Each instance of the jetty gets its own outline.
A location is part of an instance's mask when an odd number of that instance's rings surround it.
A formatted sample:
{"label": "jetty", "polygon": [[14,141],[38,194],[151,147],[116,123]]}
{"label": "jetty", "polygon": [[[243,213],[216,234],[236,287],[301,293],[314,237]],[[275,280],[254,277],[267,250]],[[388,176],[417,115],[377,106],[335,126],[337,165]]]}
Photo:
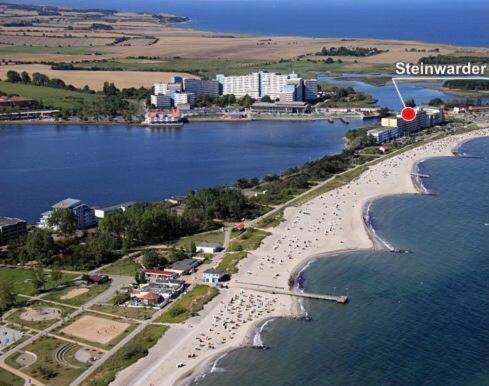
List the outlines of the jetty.
{"label": "jetty", "polygon": [[312,293],[293,291],[284,289],[280,287],[267,286],[259,284],[250,283],[236,282],[235,286],[239,288],[272,294],[276,294],[285,295],[296,297],[303,298],[328,301],[337,303],[344,304],[348,302],[348,295],[332,295]]}
{"label": "jetty", "polygon": [[412,176],[417,177],[426,178],[430,178],[430,175],[426,174],[416,173],[411,173]]}

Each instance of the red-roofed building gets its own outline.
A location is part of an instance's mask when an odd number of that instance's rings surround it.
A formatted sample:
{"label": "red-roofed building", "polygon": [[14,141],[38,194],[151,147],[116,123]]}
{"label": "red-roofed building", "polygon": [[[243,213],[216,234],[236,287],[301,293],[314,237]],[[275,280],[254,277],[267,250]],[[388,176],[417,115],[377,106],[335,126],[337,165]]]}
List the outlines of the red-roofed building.
{"label": "red-roofed building", "polygon": [[153,269],[147,269],[144,271],[146,278],[149,282],[154,282],[162,280],[173,279],[177,277],[178,275],[177,273],[173,272],[163,269],[155,268],[151,268]]}

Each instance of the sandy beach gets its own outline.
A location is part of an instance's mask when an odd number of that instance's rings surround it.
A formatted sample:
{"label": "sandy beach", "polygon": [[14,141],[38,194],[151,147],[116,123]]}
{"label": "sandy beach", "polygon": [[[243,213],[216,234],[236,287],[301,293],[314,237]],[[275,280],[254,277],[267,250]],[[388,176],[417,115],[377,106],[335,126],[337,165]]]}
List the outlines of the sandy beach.
{"label": "sandy beach", "polygon": [[186,384],[212,367],[218,359],[230,351],[246,345],[261,345],[260,336],[256,334],[257,328],[271,318],[300,316],[299,303],[290,296],[267,293],[259,290],[278,288],[285,290],[289,289],[290,279],[314,257],[356,249],[367,249],[377,247],[390,247],[387,243],[372,237],[365,224],[364,217],[370,202],[383,196],[395,194],[420,194],[420,189],[412,175],[417,163],[432,157],[451,156],[458,145],[472,138],[489,136],[489,128],[444,138],[415,148],[377,163],[347,185],[323,194],[300,206],[286,208],[283,223],[270,231],[271,235],[265,239],[260,248],[250,254],[239,264],[239,273],[233,276],[229,289],[225,289],[196,317],[181,325],[173,326],[163,338],[149,351],[149,355],[118,374],[113,385],[163,385]]}

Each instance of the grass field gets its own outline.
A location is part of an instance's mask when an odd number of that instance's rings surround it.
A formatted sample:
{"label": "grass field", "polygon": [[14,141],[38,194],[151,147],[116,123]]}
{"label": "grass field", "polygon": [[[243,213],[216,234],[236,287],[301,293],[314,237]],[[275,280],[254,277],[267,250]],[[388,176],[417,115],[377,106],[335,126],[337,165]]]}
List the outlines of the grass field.
{"label": "grass field", "polygon": [[109,359],[92,375],[81,384],[84,386],[105,386],[112,382],[118,372],[134,363],[139,359],[146,356],[149,348],[151,348],[168,329],[168,326],[154,325],[148,325],[144,330],[135,336],[133,340],[125,345],[119,350]]}
{"label": "grass field", "polygon": [[118,260],[112,264],[102,270],[101,269],[101,273],[116,275],[134,276],[138,272],[142,269],[141,265],[134,261],[130,256],[126,258],[122,258]]}
{"label": "grass field", "polygon": [[201,284],[196,286],[181,298],[171,305],[167,311],[161,315],[157,322],[170,323],[181,323],[191,317],[196,315],[203,309],[205,304],[212,300],[220,292],[217,288]]}
{"label": "grass field", "polygon": [[24,384],[24,380],[16,375],[2,368],[0,368],[0,386],[23,386]]}
{"label": "grass field", "polygon": [[248,60],[246,59],[233,60],[227,59],[195,59],[182,58],[178,59],[171,59],[139,62],[137,59],[129,59],[111,60],[103,62],[93,62],[76,64],[76,67],[80,67],[88,69],[138,71],[170,71],[191,73],[202,77],[213,78],[220,73],[227,75],[241,75],[250,73],[261,69],[269,71],[288,73],[295,71],[305,77],[311,77],[320,73],[331,72],[339,74],[345,72],[357,72],[361,73],[378,72],[384,71],[389,68],[385,65],[372,64],[338,63],[324,63],[322,58],[313,59],[317,62],[304,59],[299,60],[279,61]]}
{"label": "grass field", "polygon": [[88,104],[95,104],[101,102],[101,96],[85,93],[54,88],[17,83],[12,83],[4,81],[0,81],[0,91],[1,91],[7,94],[14,94],[42,102],[45,107],[49,107],[61,109],[65,108],[66,109]]}
{"label": "grass field", "polygon": [[140,320],[146,320],[150,318],[157,310],[152,308],[136,308],[102,304],[96,304],[89,309],[102,312],[117,316],[125,317]]}
{"label": "grass field", "polygon": [[80,47],[56,47],[34,46],[6,46],[4,47],[0,47],[0,54],[14,53],[41,54],[49,54],[80,55],[92,53],[96,51],[96,48]]}
{"label": "grass field", "polygon": [[221,230],[217,231],[200,234],[198,234],[186,237],[180,239],[174,243],[174,246],[178,248],[188,248],[193,241],[197,245],[204,242],[213,243],[218,243],[223,244],[224,240],[224,232]]}
{"label": "grass field", "polygon": [[[14,290],[16,293],[31,296],[35,294],[35,290],[32,283],[32,279],[33,271],[28,269],[3,267],[0,267],[0,280],[12,280],[14,286]],[[65,283],[73,279],[78,275],[74,274],[63,274],[61,280],[52,281],[48,272],[46,272],[46,276],[47,280],[45,288],[48,289],[52,288],[60,284]]]}
{"label": "grass field", "polygon": [[230,274],[236,273],[239,271],[236,267],[240,260],[247,256],[247,252],[243,251],[239,252],[229,252],[225,253],[222,259],[218,265],[217,268],[226,272]]}
{"label": "grass field", "polygon": [[266,232],[258,229],[249,228],[242,234],[231,241],[229,246],[228,251],[236,251],[234,252],[243,251],[249,251],[257,249],[260,245],[262,240],[270,234]]}
{"label": "grass field", "polygon": [[39,380],[52,386],[63,386],[69,384],[88,367],[86,365],[75,361],[73,357],[68,354],[66,357],[67,361],[79,367],[75,368],[63,365],[55,359],[55,352],[61,347],[67,344],[67,342],[51,337],[42,337],[37,340],[24,349],[37,355],[37,361],[33,364],[21,370],[23,372]]}
{"label": "grass field", "polygon": [[106,290],[110,287],[110,283],[103,283],[105,284],[94,285],[88,286],[89,291],[79,295],[70,299],[62,299],[62,297],[72,290],[80,287],[75,286],[70,286],[58,291],[56,291],[44,297],[44,299],[58,302],[74,306],[80,306],[96,296],[100,294]]}

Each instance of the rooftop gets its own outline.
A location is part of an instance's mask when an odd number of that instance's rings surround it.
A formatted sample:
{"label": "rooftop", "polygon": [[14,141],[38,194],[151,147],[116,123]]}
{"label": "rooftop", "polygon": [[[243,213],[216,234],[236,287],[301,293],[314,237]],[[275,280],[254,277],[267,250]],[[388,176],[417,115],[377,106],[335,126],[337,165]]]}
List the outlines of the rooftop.
{"label": "rooftop", "polygon": [[52,208],[57,209],[67,209],[75,207],[81,204],[81,200],[71,198],[67,198],[53,205]]}
{"label": "rooftop", "polygon": [[178,270],[185,271],[189,269],[193,268],[199,265],[200,262],[194,259],[190,258],[186,258],[186,259],[181,260],[171,264],[170,268],[173,270]]}
{"label": "rooftop", "polygon": [[212,268],[204,271],[204,274],[219,275],[224,275],[226,272],[222,270],[214,268]]}
{"label": "rooftop", "polygon": [[110,206],[102,208],[98,208],[98,210],[101,210],[105,212],[108,212],[116,210],[123,208],[126,208],[134,205],[137,203],[134,201],[128,201],[130,202],[126,202]]}
{"label": "rooftop", "polygon": [[0,217],[0,227],[3,226],[14,225],[19,223],[20,222],[24,222],[26,221],[16,218],[4,217]]}

